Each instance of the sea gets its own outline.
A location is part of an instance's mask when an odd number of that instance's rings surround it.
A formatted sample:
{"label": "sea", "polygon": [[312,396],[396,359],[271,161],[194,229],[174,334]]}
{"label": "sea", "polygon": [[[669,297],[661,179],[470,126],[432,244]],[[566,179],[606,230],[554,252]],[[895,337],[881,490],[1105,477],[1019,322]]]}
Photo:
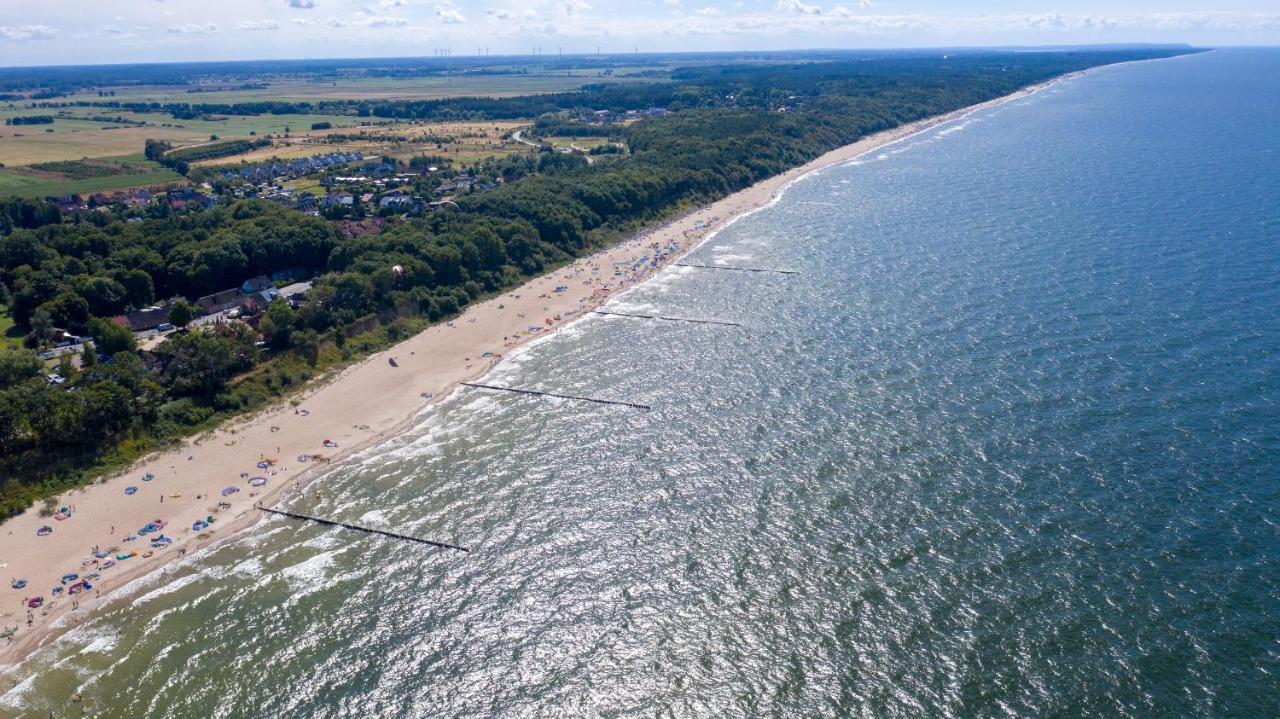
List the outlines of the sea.
{"label": "sea", "polygon": [[1280,717],[1280,49],[1229,49],[1097,70],[799,179],[776,202],[725,227],[687,257],[688,263],[796,272],[791,274],[672,267],[610,301],[609,311],[734,322],[737,326],[600,316],[584,319],[504,360],[485,383],[643,404],[651,409],[466,389],[420,415],[410,430],[326,471],[284,508],[468,547],[467,553],[272,517],[135,585],[113,606],[0,677],[0,717]]}

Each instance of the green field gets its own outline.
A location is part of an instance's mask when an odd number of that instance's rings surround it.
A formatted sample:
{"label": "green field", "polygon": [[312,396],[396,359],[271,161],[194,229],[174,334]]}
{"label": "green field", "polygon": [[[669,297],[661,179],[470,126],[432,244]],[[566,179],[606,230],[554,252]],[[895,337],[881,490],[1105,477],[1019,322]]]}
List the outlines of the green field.
{"label": "green field", "polygon": [[23,334],[16,326],[7,307],[0,305],[0,346],[7,345],[11,345],[15,347],[20,347],[22,343]]}
{"label": "green field", "polygon": [[[286,135],[298,140],[278,141],[276,147],[249,154],[250,159],[297,156],[340,149],[303,138],[314,123],[328,122],[336,132],[364,125],[389,123],[383,119],[331,114],[228,116],[177,121],[167,113],[135,113],[108,107],[37,108],[27,101],[0,104],[0,120],[22,115],[49,114],[56,116],[53,125],[0,126],[0,165],[0,195],[14,194],[29,197],[105,191],[160,184],[180,179],[176,174],[153,165],[142,171],[111,177],[67,178],[22,171],[21,167],[53,162],[130,157],[142,151],[147,139],[170,141],[174,148],[207,143],[215,136],[222,140]],[[132,86],[113,88],[115,97],[99,97],[96,90],[54,101],[225,103],[265,101],[296,101],[410,99],[435,99],[463,96],[514,96],[578,90],[587,83],[635,81],[623,69],[606,78],[595,69],[517,75],[433,76],[407,78],[353,77],[319,81],[302,77],[268,78],[269,88],[246,90],[220,89],[196,93],[187,92],[188,86]],[[480,145],[465,142],[443,150],[460,159],[503,152],[494,139]],[[417,154],[424,149],[418,146],[389,147],[384,143],[346,143],[341,149],[359,149],[368,153]],[[93,116],[121,118],[123,125],[87,119]],[[415,133],[422,123],[402,132]],[[220,164],[237,158],[221,158]]]}
{"label": "green field", "polygon": [[430,76],[409,78],[355,77],[320,81],[302,78],[285,78],[268,81],[268,88],[248,90],[217,90],[195,93],[188,92],[188,86],[138,86],[111,88],[118,94],[109,98],[98,97],[96,91],[83,93],[58,100],[136,102],[229,103],[271,101],[313,101],[355,99],[433,99],[467,96],[508,96],[538,94],[576,90],[587,84],[603,80],[626,81],[628,77],[617,72],[607,79],[596,70],[574,70],[523,75]]}
{"label": "green field", "polygon": [[[330,122],[334,128],[350,128],[371,120],[357,117],[318,114],[296,115],[229,116],[222,119],[176,121],[167,114],[135,113],[110,111],[106,114],[149,124],[142,126],[116,126],[91,120],[58,117],[52,125],[22,126],[0,126],[0,163],[9,166],[64,160],[113,157],[141,152],[147,139],[167,140],[178,146],[208,142],[213,134],[225,139],[250,136],[252,132],[258,136],[305,132],[316,122]],[[67,112],[79,117],[105,113],[102,108],[68,108]],[[0,108],[0,120],[17,115],[30,114],[31,110]]]}
{"label": "green field", "polygon": [[25,167],[7,167],[0,171],[0,195],[11,195],[34,198],[71,194],[85,194],[129,188],[162,185],[185,179],[171,170],[144,159],[140,153],[129,155],[100,159],[120,164],[122,173],[106,176],[77,177],[75,172],[64,173],[49,171],[39,171]]}

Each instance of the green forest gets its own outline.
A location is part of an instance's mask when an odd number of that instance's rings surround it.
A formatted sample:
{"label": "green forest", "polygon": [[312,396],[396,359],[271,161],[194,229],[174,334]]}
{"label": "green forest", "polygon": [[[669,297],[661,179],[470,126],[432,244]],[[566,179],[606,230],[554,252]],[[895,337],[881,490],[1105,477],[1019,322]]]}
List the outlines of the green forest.
{"label": "green forest", "polygon": [[[548,155],[533,174],[490,191],[460,196],[455,208],[394,224],[377,234],[350,239],[328,221],[262,201],[244,200],[197,212],[159,213],[133,222],[107,209],[65,216],[46,203],[0,199],[0,299],[14,325],[0,361],[0,517],[21,510],[35,500],[171,441],[286,394],[328,366],[350,360],[455,314],[470,304],[693,206],[716,199],[874,132],[996,97],[1066,72],[1158,53],[1118,52],[1076,53],[973,53],[948,59],[883,56],[867,61],[697,67],[674,72],[669,83],[588,86],[583,92],[502,99],[473,98],[351,105],[351,110],[383,117],[540,118],[541,128],[559,127],[562,110],[666,108],[674,112],[610,130],[631,152],[601,157],[591,166],[581,156]],[[180,297],[189,302],[258,275],[298,268],[316,281],[300,308],[276,300],[255,330],[236,322],[175,334],[148,353],[138,352],[132,334],[108,318],[162,299]],[[93,338],[80,369],[62,363],[63,384],[50,384],[35,350],[52,327]],[[190,319],[186,303],[174,320]]]}

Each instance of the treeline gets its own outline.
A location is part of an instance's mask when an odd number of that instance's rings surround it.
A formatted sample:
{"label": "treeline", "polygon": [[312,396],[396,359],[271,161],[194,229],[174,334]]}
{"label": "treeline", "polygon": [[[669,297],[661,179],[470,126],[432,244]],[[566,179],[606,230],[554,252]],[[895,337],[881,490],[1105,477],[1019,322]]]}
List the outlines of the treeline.
{"label": "treeline", "polygon": [[45,225],[61,223],[62,215],[57,206],[46,201],[32,200],[14,197],[8,199],[0,198],[0,235],[6,235],[17,229],[34,229]]}
{"label": "treeline", "polygon": [[[952,61],[828,64],[739,68],[699,68],[660,88],[677,113],[628,125],[622,137],[631,154],[588,165],[583,157],[547,151],[483,169],[518,179],[488,191],[459,196],[456,207],[390,226],[381,233],[350,240],[324,221],[264,202],[246,201],[204,212],[129,223],[106,215],[16,230],[0,240],[0,291],[8,296],[11,314],[33,344],[52,326],[88,333],[109,361],[93,363],[64,386],[47,385],[20,351],[0,359],[0,476],[12,477],[0,490],[0,511],[15,510],[56,480],[120,447],[145,447],[262,403],[328,360],[351,355],[370,333],[391,342],[430,321],[448,317],[473,302],[695,204],[723,196],[876,131],[985,100],[1062,73],[1134,54],[989,54]],[[245,278],[295,266],[318,274],[303,306],[273,302],[254,331],[239,324],[173,337],[139,361],[128,334],[103,318],[157,299],[180,294],[188,299],[238,284]],[[576,98],[574,106],[597,107],[604,103],[650,105],[659,89],[599,86]],[[486,112],[506,113],[541,105],[547,98],[494,99]],[[408,112],[438,112],[448,103],[389,103]]]}
{"label": "treeline", "polygon": [[0,240],[0,280],[7,289],[9,312],[21,327],[52,326],[80,333],[87,331],[91,317],[108,317],[176,295],[194,298],[238,285],[248,277],[289,268],[323,269],[342,234],[322,220],[263,202],[136,222],[110,221],[101,226],[84,220],[69,224],[47,224],[32,230],[17,230]]}
{"label": "treeline", "polygon": [[34,115],[30,116],[17,116],[5,119],[5,124],[11,126],[53,124],[55,120],[52,115]]}
{"label": "treeline", "polygon": [[172,145],[166,141],[147,139],[144,145],[144,156],[183,175],[187,174],[191,163],[243,154],[258,148],[269,146],[272,142],[266,138],[253,140],[243,139],[225,140],[201,145],[172,149]]}
{"label": "treeline", "polygon": [[626,130],[623,126],[611,124],[605,125],[590,124],[556,114],[543,116],[536,119],[531,134],[538,137],[603,137],[613,139],[621,139],[625,137]]}

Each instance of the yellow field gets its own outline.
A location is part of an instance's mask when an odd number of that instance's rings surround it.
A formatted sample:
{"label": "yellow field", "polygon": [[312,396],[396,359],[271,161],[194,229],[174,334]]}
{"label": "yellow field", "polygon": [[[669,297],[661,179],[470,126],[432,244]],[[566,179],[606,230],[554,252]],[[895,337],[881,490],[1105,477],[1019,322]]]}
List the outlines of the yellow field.
{"label": "yellow field", "polygon": [[[220,165],[273,158],[292,158],[342,150],[357,150],[369,155],[387,155],[403,159],[418,155],[443,155],[461,163],[484,157],[528,150],[500,138],[522,124],[517,122],[403,123],[383,127],[360,125],[379,120],[348,115],[275,115],[214,117],[195,120],[177,120],[163,113],[134,113],[107,107],[38,108],[19,102],[0,107],[0,120],[21,115],[55,115],[53,125],[0,126],[0,163],[11,168],[46,162],[117,157],[142,153],[146,139],[166,140],[178,146],[210,142],[212,136],[225,139],[288,135],[274,140],[273,146],[239,157],[217,159],[199,164]],[[209,92],[189,93],[186,86],[120,87],[113,98],[98,97],[97,91],[58,100],[138,102],[231,103],[267,100],[298,101],[381,99],[433,99],[462,96],[512,96],[576,90],[585,84],[602,80],[597,70],[498,76],[434,76],[415,78],[378,78],[356,77],[320,82],[296,77],[268,78],[269,88],[258,90],[230,90],[211,85]],[[415,137],[438,135],[453,138],[439,147],[435,143],[402,141],[391,135]],[[334,144],[317,139],[335,133],[364,133],[362,137]],[[332,130],[313,132],[308,129],[316,122],[330,122]],[[123,120],[118,124],[89,119],[96,116]],[[628,81],[623,72],[617,72],[608,81]],[[580,149],[597,143],[581,139]],[[9,185],[20,181],[16,176],[9,178]]]}
{"label": "yellow field", "polygon": [[[222,158],[194,163],[198,166],[217,166],[235,163],[295,158],[340,151],[359,151],[368,156],[386,155],[405,160],[418,155],[442,155],[459,162],[471,162],[481,157],[500,155],[527,150],[526,146],[502,140],[503,135],[528,124],[514,121],[487,121],[489,122],[407,123],[383,127],[341,128],[296,134],[287,139],[277,139],[273,145],[231,158]],[[411,141],[430,136],[451,138],[453,142],[443,143],[439,148],[433,143]],[[339,142],[323,141],[324,136],[361,134],[360,138]],[[400,141],[401,136],[410,140]]]}
{"label": "yellow field", "polygon": [[[377,78],[357,77],[320,81],[298,78],[268,79],[268,88],[250,90],[222,89],[212,86],[210,92],[188,93],[188,86],[136,86],[113,88],[117,95],[107,99],[124,102],[235,103],[239,102],[407,99],[435,99],[466,96],[502,97],[578,90],[583,85],[604,79],[596,69],[521,75],[432,76],[407,78]],[[70,96],[70,100],[102,101],[96,91]],[[616,74],[609,81],[627,81],[627,77]]]}
{"label": "yellow field", "polygon": [[[58,116],[52,125],[0,126],[0,163],[10,166],[55,161],[118,156],[142,152],[146,139],[168,140],[179,146],[207,142],[212,135],[225,139],[250,136],[251,131],[259,136],[292,132],[310,127],[313,122],[328,121],[336,127],[354,127],[360,118],[328,115],[288,115],[230,116],[220,119],[175,121],[167,115],[106,112],[98,108],[72,108],[65,111],[73,117]],[[107,114],[134,121],[147,122],[146,126],[128,125],[112,126],[108,123],[78,119],[95,114]],[[36,110],[2,110],[0,119],[23,114],[52,114]]]}

